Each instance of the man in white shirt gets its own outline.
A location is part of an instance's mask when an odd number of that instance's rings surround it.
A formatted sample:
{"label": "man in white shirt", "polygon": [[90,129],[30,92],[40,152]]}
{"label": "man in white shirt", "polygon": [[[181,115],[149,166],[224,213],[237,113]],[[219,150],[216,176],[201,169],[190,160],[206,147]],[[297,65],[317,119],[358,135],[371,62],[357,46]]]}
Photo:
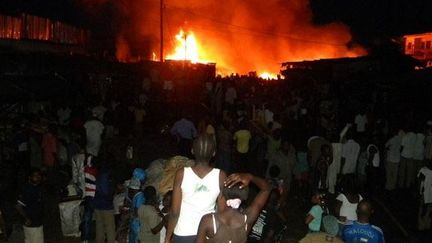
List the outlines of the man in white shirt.
{"label": "man in white shirt", "polygon": [[342,167],[342,174],[350,174],[355,173],[357,165],[357,162],[360,150],[360,145],[354,140],[347,135],[348,139],[342,146],[342,159],[341,163]]}
{"label": "man in white shirt", "polygon": [[386,156],[385,168],[386,170],[386,182],[385,189],[390,191],[395,189],[396,187],[398,172],[399,165],[400,161],[400,152],[402,136],[398,133],[388,140],[385,145],[386,151],[387,151]]}
{"label": "man in white shirt", "polygon": [[409,188],[413,184],[415,176],[416,171],[415,170],[415,166],[413,158],[414,156],[414,151],[416,140],[416,134],[411,131],[407,131],[403,136],[401,142],[402,149],[401,156],[398,178],[398,184],[400,188]]}
{"label": "man in white shirt", "polygon": [[91,120],[87,121],[84,125],[84,127],[86,131],[86,136],[87,140],[86,149],[87,153],[91,154],[92,155],[97,156],[102,142],[101,138],[104,130],[104,125],[96,118],[98,117],[93,117]]}
{"label": "man in white shirt", "polygon": [[423,133],[419,132],[416,133],[416,138],[413,156],[415,167],[415,173],[419,173],[418,172],[424,165],[424,161],[425,141],[425,136]]}
{"label": "man in white shirt", "polygon": [[368,122],[368,120],[364,112],[360,112],[362,113],[357,114],[355,118],[354,122],[356,125],[356,129],[357,133],[362,133],[366,132],[366,126]]}
{"label": "man in white shirt", "polygon": [[432,210],[432,167],[430,161],[427,161],[428,165],[421,168],[417,176],[419,177],[421,183],[420,186],[420,194],[422,198],[420,205],[418,217],[418,230],[428,230],[431,228]]}

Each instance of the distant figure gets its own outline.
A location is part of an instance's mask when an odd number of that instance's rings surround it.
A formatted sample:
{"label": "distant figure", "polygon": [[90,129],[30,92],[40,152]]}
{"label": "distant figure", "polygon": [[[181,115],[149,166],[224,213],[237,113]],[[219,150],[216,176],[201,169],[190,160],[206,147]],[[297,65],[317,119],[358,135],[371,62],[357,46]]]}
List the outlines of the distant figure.
{"label": "distant figure", "polygon": [[429,230],[432,225],[432,191],[432,164],[429,160],[427,165],[420,169],[418,175],[420,183],[420,196],[421,194],[420,206],[418,214],[418,230]]}
{"label": "distant figure", "polygon": [[86,148],[87,153],[97,156],[99,152],[102,142],[102,135],[104,130],[104,126],[101,121],[97,118],[96,114],[93,114],[93,117],[84,124],[84,129],[85,127],[87,141]]}
{"label": "distant figure", "polygon": [[356,132],[359,134],[364,134],[362,133],[366,132],[366,125],[368,124],[368,120],[366,115],[364,111],[363,111],[356,115],[354,122],[356,125]]}
{"label": "distant figure", "polygon": [[360,151],[360,145],[353,139],[352,138],[351,134],[346,135],[348,139],[342,146],[342,159],[341,163],[342,167],[342,174],[350,174],[355,173],[358,159]]}
{"label": "distant figure", "polygon": [[190,157],[191,157],[191,148],[193,139],[197,136],[197,130],[194,125],[188,118],[184,117],[183,116],[180,120],[176,121],[170,131],[170,133],[176,137],[177,138],[179,154],[183,156]]}
{"label": "distant figure", "polygon": [[234,134],[233,139],[236,143],[236,156],[237,170],[240,171],[244,171],[246,170],[247,162],[248,164],[247,158],[249,150],[249,143],[252,137],[251,133],[250,132],[247,128],[246,122],[242,122],[239,127],[239,131],[238,129]]}
{"label": "distant figure", "polygon": [[374,211],[370,202],[366,200],[364,200],[359,203],[357,208],[358,220],[348,224],[344,227],[343,232],[343,239],[348,243],[356,243],[360,242],[369,243],[385,243],[384,236],[382,230],[378,227],[374,225],[370,224],[370,218]]}
{"label": "distant figure", "polygon": [[55,130],[53,127],[49,127],[48,131],[43,135],[41,147],[43,152],[43,161],[44,165],[50,168],[54,167],[56,165],[57,143],[57,138],[55,134]]}
{"label": "distant figure", "polygon": [[[224,242],[243,243],[247,242],[248,235],[252,228],[253,223],[255,222],[260,214],[261,210],[265,205],[271,191],[271,187],[264,179],[248,174],[231,174],[226,181],[226,187],[223,188],[223,197],[226,199],[227,209],[221,212],[204,215],[201,220],[199,228],[196,242],[199,243],[209,242],[220,243]],[[248,198],[248,192],[247,187],[250,182],[254,183],[260,190],[250,205],[244,210],[240,210],[240,204]]]}
{"label": "distant figure", "polygon": [[216,165],[216,167],[226,172],[226,173],[230,173],[232,169],[232,138],[233,136],[229,129],[229,124],[225,122],[221,123],[223,124],[220,124],[216,134],[217,136],[216,140],[217,142]]}
{"label": "distant figure", "polygon": [[414,160],[414,151],[417,137],[415,133],[409,130],[403,135],[401,143],[402,148],[401,155],[401,159],[399,169],[398,184],[400,188],[409,188],[414,182],[416,172],[415,169],[416,168]]}
{"label": "distant figure", "polygon": [[385,166],[386,172],[386,182],[385,189],[391,191],[395,189],[396,187],[397,182],[399,165],[401,157],[400,154],[402,136],[398,133],[399,134],[396,134],[392,137],[386,142],[385,147],[387,151],[386,158],[386,162]]}
{"label": "distant figure", "polygon": [[23,229],[24,231],[24,243],[44,243],[43,216],[43,206],[42,189],[40,185],[42,177],[40,169],[32,169],[28,178],[28,182],[23,189],[18,198],[18,203],[16,207],[20,215],[23,217],[24,221]]}

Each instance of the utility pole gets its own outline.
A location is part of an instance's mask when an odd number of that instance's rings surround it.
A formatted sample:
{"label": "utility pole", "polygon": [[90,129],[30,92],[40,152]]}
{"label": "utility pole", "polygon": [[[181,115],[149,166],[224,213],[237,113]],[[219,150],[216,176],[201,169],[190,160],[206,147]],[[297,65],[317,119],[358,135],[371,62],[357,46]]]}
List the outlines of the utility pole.
{"label": "utility pole", "polygon": [[162,63],[164,60],[164,37],[163,24],[164,6],[164,0],[160,0],[160,62]]}

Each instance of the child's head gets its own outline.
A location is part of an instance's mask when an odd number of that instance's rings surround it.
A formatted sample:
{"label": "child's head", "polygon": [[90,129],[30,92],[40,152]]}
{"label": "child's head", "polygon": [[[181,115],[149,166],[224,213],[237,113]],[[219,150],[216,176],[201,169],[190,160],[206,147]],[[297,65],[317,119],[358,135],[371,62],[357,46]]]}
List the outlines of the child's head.
{"label": "child's head", "polygon": [[30,181],[28,182],[34,185],[39,185],[41,183],[42,177],[41,170],[37,168],[32,168],[29,174],[28,180]]}
{"label": "child's head", "polygon": [[149,205],[153,205],[157,203],[157,194],[156,189],[152,186],[147,186],[144,190],[143,192],[144,196],[146,199],[146,204]]}
{"label": "child's head", "polygon": [[271,178],[277,178],[280,174],[280,168],[278,166],[274,165],[272,166],[271,166],[269,170],[269,174]]}
{"label": "child's head", "polygon": [[172,192],[171,190],[169,191],[164,195],[162,203],[164,207],[169,208],[171,207],[172,197]]}
{"label": "child's head", "polygon": [[326,205],[327,195],[325,191],[323,190],[318,190],[314,192],[312,196],[311,201],[314,205],[318,205],[322,206],[322,207]]}
{"label": "child's head", "polygon": [[232,208],[238,208],[243,201],[247,200],[249,191],[249,188],[247,187],[240,188],[240,187],[241,186],[237,185],[236,186],[228,187],[224,187],[222,191],[222,193],[225,199],[226,199],[227,205],[228,206]]}
{"label": "child's head", "polygon": [[197,161],[210,161],[211,158],[215,155],[215,151],[216,147],[214,139],[211,136],[207,135],[201,135],[193,141],[192,153]]}

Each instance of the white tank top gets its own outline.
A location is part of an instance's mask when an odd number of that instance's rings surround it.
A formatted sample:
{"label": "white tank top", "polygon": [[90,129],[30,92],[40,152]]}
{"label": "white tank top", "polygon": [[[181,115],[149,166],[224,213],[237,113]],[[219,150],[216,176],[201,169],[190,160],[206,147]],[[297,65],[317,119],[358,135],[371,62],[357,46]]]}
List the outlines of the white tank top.
{"label": "white tank top", "polygon": [[200,221],[203,215],[214,212],[217,198],[220,192],[219,179],[220,169],[213,169],[203,178],[198,177],[194,172],[191,167],[185,167],[181,186],[182,192],[182,199],[180,213],[177,224],[174,230],[174,234],[180,236],[188,236],[197,235],[197,233]]}

